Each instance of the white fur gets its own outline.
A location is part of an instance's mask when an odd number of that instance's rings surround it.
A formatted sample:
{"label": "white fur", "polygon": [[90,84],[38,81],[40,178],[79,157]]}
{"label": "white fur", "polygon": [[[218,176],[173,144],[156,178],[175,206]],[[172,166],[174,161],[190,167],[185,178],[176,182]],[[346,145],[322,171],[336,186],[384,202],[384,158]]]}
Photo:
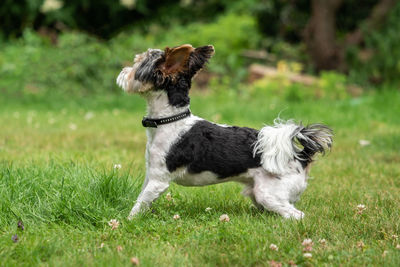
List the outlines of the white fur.
{"label": "white fur", "polygon": [[[276,212],[286,218],[300,219],[304,217],[304,213],[296,209],[293,204],[306,187],[307,174],[301,167],[299,162],[291,161],[295,152],[291,140],[293,134],[297,127],[293,122],[283,123],[278,122],[273,126],[265,126],[260,132],[254,148],[254,153],[262,153],[262,167],[255,168],[236,176],[225,179],[219,179],[216,174],[207,171],[197,174],[189,174],[185,168],[179,168],[171,174],[167,168],[165,158],[172,145],[198,121],[203,119],[192,115],[181,120],[168,124],[160,125],[156,128],[147,128],[146,163],[146,177],[137,200],[127,219],[131,219],[137,214],[146,208],[164,192],[168,189],[171,182],[187,186],[200,186],[230,181],[235,181],[243,183],[247,186],[244,193],[249,196],[257,207]],[[151,118],[158,118],[176,115],[186,110],[189,106],[177,108],[169,105],[166,93],[160,90],[141,89],[146,86],[134,79],[134,73],[141,58],[139,58],[133,67],[123,68],[117,79],[117,84],[129,92],[141,92],[147,101],[147,116]],[[277,177],[273,174],[284,174]]]}
{"label": "white fur", "polygon": [[296,156],[295,148],[292,140],[299,126],[290,121],[285,122],[278,119],[274,121],[274,126],[264,126],[259,132],[257,141],[254,145],[254,155],[261,153],[261,163],[264,169],[273,174],[281,175],[289,172],[290,163]]}
{"label": "white fur", "polygon": [[[304,213],[296,209],[293,204],[299,199],[301,193],[306,189],[307,183],[307,176],[305,171],[285,175],[278,178],[271,174],[263,168],[257,168],[255,169],[249,170],[250,174],[254,179],[254,183],[252,187],[247,189],[246,194],[252,199],[256,206],[261,206],[268,210],[275,212],[281,215],[285,218],[289,218],[300,219],[304,217]],[[296,168],[301,166],[292,166]]]}
{"label": "white fur", "polygon": [[[179,172],[170,173],[167,168],[165,158],[172,144],[174,144],[178,138],[191,128],[195,122],[202,119],[192,115],[176,122],[157,126],[157,128],[146,128],[147,135],[146,156],[146,177],[140,194],[129,216],[131,218],[145,207],[147,207],[165,191],[169,186],[170,182],[175,180],[179,176]],[[171,116],[182,112],[189,107],[177,108],[169,105],[167,95],[162,91],[151,91],[146,94],[146,98],[148,103],[148,117],[152,118],[157,118]]]}

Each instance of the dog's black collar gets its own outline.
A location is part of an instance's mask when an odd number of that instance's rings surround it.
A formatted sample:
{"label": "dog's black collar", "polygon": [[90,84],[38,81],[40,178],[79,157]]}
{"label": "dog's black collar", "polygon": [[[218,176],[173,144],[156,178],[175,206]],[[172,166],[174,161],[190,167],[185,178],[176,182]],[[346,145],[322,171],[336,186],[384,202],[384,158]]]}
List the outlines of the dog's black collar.
{"label": "dog's black collar", "polygon": [[142,123],[143,127],[148,127],[157,128],[158,125],[166,124],[174,122],[182,119],[187,117],[191,115],[191,111],[188,109],[186,111],[173,116],[161,118],[159,119],[155,119],[144,117],[143,116]]}

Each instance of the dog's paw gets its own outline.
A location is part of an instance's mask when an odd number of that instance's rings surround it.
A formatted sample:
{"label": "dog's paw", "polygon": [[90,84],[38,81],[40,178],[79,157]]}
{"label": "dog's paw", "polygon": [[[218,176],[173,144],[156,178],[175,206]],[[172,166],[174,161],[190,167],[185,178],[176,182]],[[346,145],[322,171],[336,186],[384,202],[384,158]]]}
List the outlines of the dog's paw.
{"label": "dog's paw", "polygon": [[282,214],[284,218],[288,219],[292,219],[299,220],[303,219],[305,215],[303,212],[296,209],[293,209],[289,211],[284,214]]}

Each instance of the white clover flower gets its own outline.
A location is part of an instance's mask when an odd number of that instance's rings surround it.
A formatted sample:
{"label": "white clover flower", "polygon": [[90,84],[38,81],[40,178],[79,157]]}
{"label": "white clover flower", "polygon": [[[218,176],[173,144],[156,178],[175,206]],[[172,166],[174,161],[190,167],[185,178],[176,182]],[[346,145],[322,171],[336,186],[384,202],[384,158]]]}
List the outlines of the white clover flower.
{"label": "white clover flower", "polygon": [[172,196],[170,192],[169,191],[166,195],[166,200],[168,201],[172,201],[173,200]]}
{"label": "white clover flower", "polygon": [[278,251],[278,249],[279,249],[277,245],[271,243],[269,247],[270,249],[274,251]]}
{"label": "white clover flower", "polygon": [[366,206],[363,204],[358,204],[357,207],[357,212],[358,214],[362,214],[365,209],[366,211]]}
{"label": "white clover flower", "polygon": [[396,247],[396,249],[400,250],[400,244],[397,244]]}
{"label": "white clover flower", "polygon": [[93,118],[94,117],[94,113],[90,111],[86,113],[84,117],[85,120],[89,120]]}
{"label": "white clover flower", "polygon": [[312,258],[312,254],[310,253],[304,253],[303,256],[305,258],[309,258],[307,259]]}
{"label": "white clover flower", "polygon": [[302,243],[303,246],[312,246],[313,244],[313,243],[312,239],[304,239]]}
{"label": "white clover flower", "polygon": [[389,253],[388,252],[387,250],[384,250],[382,256],[383,257],[387,257],[385,256]]}
{"label": "white clover flower", "polygon": [[222,214],[219,219],[221,222],[229,222],[230,220],[229,216],[226,214]]}
{"label": "white clover flower", "polygon": [[361,145],[362,147],[370,145],[370,141],[366,140],[361,140],[363,139],[359,140],[360,147]]}
{"label": "white clover flower", "polygon": [[174,220],[176,220],[180,219],[180,216],[177,214],[176,213],[173,217]]}
{"label": "white clover flower", "polygon": [[121,169],[122,167],[122,165],[120,164],[114,164],[113,168],[116,169]]}
{"label": "white clover flower", "polygon": [[358,241],[357,243],[357,247],[361,249],[362,249],[366,246],[365,245],[363,241]]}
{"label": "white clover flower", "polygon": [[69,126],[70,130],[74,131],[77,130],[77,125],[74,123],[70,123]]}
{"label": "white clover flower", "polygon": [[111,219],[108,223],[112,230],[116,229],[118,228],[120,223],[119,222],[119,221],[115,219]]}
{"label": "white clover flower", "polygon": [[213,209],[210,207],[208,207],[204,210],[207,212],[211,211]]}
{"label": "white clover flower", "polygon": [[318,241],[320,245],[325,246],[327,245],[327,243],[326,239],[319,239]]}

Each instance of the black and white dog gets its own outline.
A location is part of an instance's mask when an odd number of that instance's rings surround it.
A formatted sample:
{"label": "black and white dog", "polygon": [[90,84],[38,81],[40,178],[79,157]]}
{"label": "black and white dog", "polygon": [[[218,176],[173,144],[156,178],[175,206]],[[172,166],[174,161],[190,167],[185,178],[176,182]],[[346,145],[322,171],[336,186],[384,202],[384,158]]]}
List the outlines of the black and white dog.
{"label": "black and white dog", "polygon": [[221,125],[210,122],[191,114],[189,108],[189,92],[192,78],[215,53],[212,45],[195,48],[188,44],[173,48],[167,48],[163,51],[158,49],[150,49],[135,57],[133,67],[124,67],[117,79],[117,84],[127,92],[138,93],[147,100],[147,115],[142,122],[147,129],[146,164],[147,171],[142,190],[128,218],[130,219],[150,205],[168,188],[171,182],[187,186],[201,186],[231,181],[241,182],[246,185],[244,194],[250,197],[256,206],[275,212],[286,218],[300,219],[305,215],[293,206],[307,186],[307,176],[312,157],[318,152],[324,153],[332,145],[332,131],[326,126],[319,124],[313,124],[305,127],[289,121],[285,122],[276,120],[273,126],[266,126],[259,131],[251,128]]}

